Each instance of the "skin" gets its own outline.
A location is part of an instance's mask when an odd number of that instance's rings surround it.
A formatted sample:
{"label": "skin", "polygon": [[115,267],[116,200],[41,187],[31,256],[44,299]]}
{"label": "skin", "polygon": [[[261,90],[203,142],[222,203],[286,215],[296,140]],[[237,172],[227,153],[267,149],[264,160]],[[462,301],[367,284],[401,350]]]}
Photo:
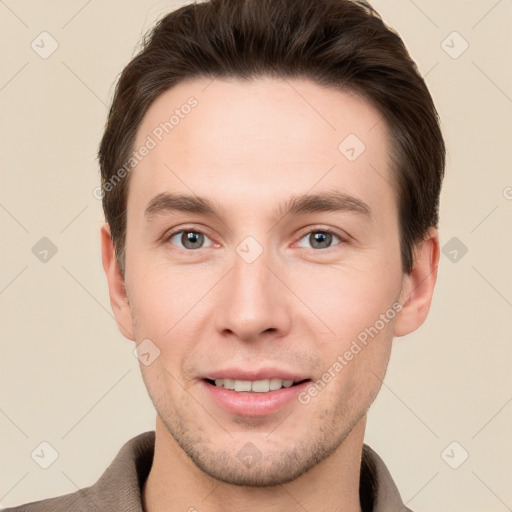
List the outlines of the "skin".
{"label": "skin", "polygon": [[[131,171],[127,210],[126,262],[124,280],[116,261],[108,224],[102,227],[102,254],[113,310],[122,334],[137,344],[149,338],[161,352],[151,365],[140,365],[146,387],[157,411],[155,459],[142,493],[146,512],[197,510],[204,512],[257,511],[361,511],[358,492],[362,446],[368,410],[380,388],[388,364],[393,337],[406,335],[421,326],[428,313],[436,279],[439,256],[438,232],[433,228],[415,249],[414,269],[407,275],[402,274],[396,197],[389,165],[389,135],[385,121],[369,103],[352,93],[330,90],[309,81],[261,79],[249,82],[217,80],[183,82],[155,99],[138,129],[135,147],[139,147],[161,122],[194,95],[199,104]],[[205,393],[197,376],[229,366],[251,368],[272,365],[318,380],[360,333],[373,324],[397,301],[404,307],[306,406],[295,400],[277,412],[263,417],[234,416],[217,406]],[[326,212],[275,216],[275,209],[293,195],[311,194],[337,190],[364,201],[371,209],[371,216],[355,212]],[[195,213],[169,212],[149,218],[144,212],[151,199],[164,191],[208,197],[220,206],[217,215],[210,217]],[[352,163],[337,148],[347,134],[356,134],[367,147]],[[253,236],[264,250],[250,265],[235,250],[248,235]],[[206,234],[199,248],[186,248],[180,235],[165,239],[171,231],[193,230]],[[250,441],[262,453],[259,461],[248,469],[235,455]],[[327,228],[337,233],[323,250],[312,236]]]}

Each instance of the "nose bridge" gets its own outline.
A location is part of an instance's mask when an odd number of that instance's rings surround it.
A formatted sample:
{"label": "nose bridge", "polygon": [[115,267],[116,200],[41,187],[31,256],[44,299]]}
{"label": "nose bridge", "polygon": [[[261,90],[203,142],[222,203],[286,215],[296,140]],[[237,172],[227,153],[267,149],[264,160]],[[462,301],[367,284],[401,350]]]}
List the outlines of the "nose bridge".
{"label": "nose bridge", "polygon": [[283,285],[270,269],[276,266],[272,253],[248,238],[237,247],[233,260],[233,267],[225,282],[224,289],[224,303],[220,305],[220,310],[218,316],[218,329],[225,332],[227,330],[244,339],[254,339],[264,332],[270,330],[282,332],[289,327],[289,316],[283,291]]}

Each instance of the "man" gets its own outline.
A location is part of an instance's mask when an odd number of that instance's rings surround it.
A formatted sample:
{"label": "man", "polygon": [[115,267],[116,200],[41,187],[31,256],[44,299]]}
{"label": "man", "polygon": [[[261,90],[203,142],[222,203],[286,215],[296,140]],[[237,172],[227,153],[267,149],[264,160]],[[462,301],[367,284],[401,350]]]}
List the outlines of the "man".
{"label": "man", "polygon": [[298,511],[391,512],[408,511],[383,461],[364,441],[366,414],[382,385],[394,337],[417,330],[427,316],[436,279],[439,256],[438,204],[446,154],[433,101],[403,44],[367,3],[347,0],[214,0],[183,7],[161,19],[120,77],[99,152],[106,223],[101,230],[103,260],[113,309],[121,332],[137,346],[143,379],[157,411],[156,428],[129,441],[96,484],[79,492],[10,509],[22,511],[106,510],[111,511]]}

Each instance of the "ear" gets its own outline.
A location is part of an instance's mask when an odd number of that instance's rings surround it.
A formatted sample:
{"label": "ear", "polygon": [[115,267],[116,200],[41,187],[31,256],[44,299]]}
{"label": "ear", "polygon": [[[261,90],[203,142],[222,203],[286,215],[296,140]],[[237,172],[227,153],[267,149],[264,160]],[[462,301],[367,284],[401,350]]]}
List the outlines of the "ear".
{"label": "ear", "polygon": [[108,284],[111,307],[114,313],[121,334],[130,340],[135,341],[133,333],[132,319],[128,303],[128,300],[124,283],[124,278],[119,268],[115,254],[115,250],[111,235],[109,224],[105,222],[101,228],[101,239],[102,261]]}
{"label": "ear", "polygon": [[396,317],[395,326],[395,337],[403,336],[412,332],[419,328],[425,320],[429,311],[437,276],[438,263],[440,255],[438,230],[431,227],[423,241],[414,248],[414,257],[413,268],[409,274],[404,274],[401,293],[399,300],[403,307]]}

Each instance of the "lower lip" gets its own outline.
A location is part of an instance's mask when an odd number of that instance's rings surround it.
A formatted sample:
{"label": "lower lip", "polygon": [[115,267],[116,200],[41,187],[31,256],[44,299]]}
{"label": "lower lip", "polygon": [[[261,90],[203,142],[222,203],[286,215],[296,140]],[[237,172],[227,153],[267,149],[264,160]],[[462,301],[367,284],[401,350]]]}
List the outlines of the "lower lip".
{"label": "lower lip", "polygon": [[300,392],[304,391],[310,381],[306,381],[291,387],[262,393],[250,392],[238,392],[210,384],[203,379],[202,384],[206,391],[216,404],[229,413],[250,417],[265,416],[273,413],[281,409],[291,402],[295,400]]}

